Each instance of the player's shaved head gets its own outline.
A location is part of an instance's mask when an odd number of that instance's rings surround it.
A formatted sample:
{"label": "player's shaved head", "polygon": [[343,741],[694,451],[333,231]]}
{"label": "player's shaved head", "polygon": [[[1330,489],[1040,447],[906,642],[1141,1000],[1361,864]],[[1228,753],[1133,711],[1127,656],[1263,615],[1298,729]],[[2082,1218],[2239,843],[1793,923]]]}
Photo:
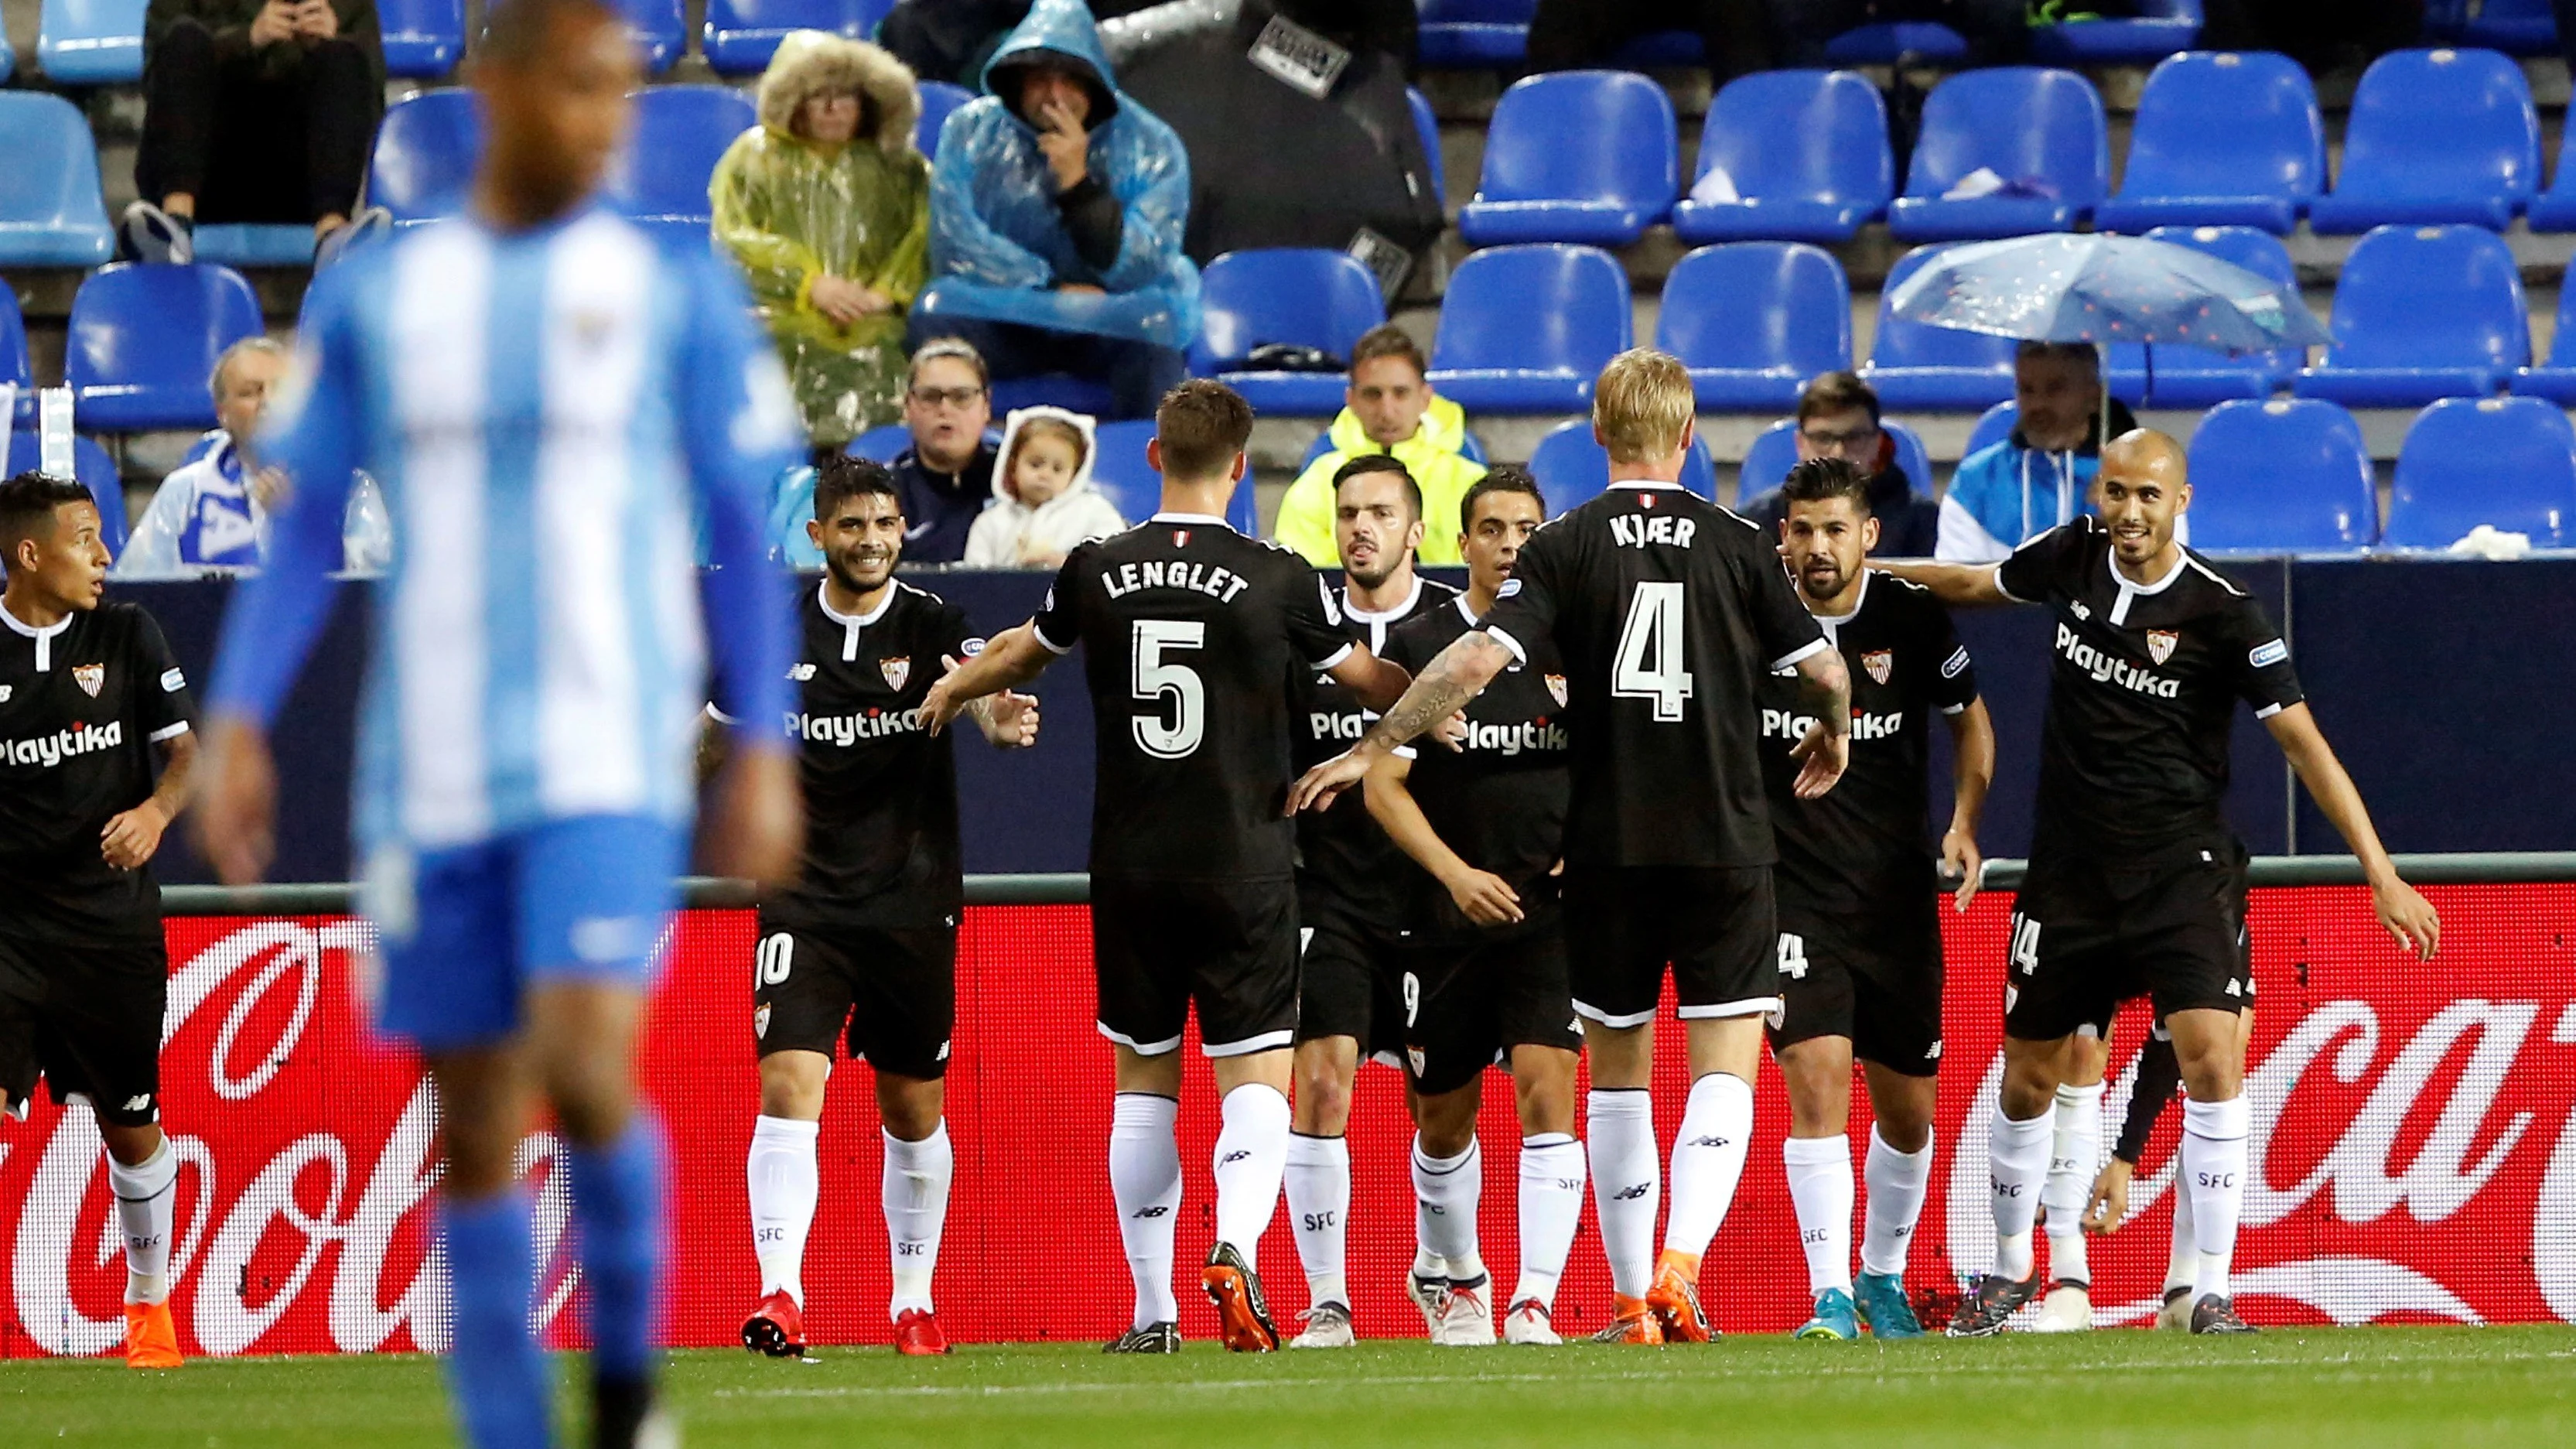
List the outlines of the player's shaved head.
{"label": "player's shaved head", "polygon": [[469,68],[472,84],[484,106],[486,137],[475,186],[476,206],[491,220],[510,228],[540,224],[570,211],[597,189],[625,140],[631,116],[629,92],[642,82],[641,68],[622,21],[602,0],[505,0],[491,12],[484,42]]}
{"label": "player's shaved head", "polygon": [[2116,470],[2124,476],[2156,475],[2172,487],[2187,482],[2187,455],[2182,445],[2170,435],[2154,429],[2136,428],[2112,440],[2102,451],[2101,468],[2106,472]]}
{"label": "player's shaved head", "polygon": [[2093,488],[2095,508],[2111,537],[2116,562],[2143,580],[2173,565],[2177,522],[2190,500],[2185,451],[2169,434],[2140,428],[2120,436],[2104,448]]}

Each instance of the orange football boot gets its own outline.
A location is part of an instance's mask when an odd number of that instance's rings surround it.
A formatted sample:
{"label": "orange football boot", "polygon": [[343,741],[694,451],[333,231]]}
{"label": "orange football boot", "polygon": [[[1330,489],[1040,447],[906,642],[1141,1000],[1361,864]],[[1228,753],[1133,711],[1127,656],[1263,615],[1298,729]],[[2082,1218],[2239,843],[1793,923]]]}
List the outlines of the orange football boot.
{"label": "orange football boot", "polygon": [[910,1356],[933,1356],[950,1354],[951,1349],[933,1313],[922,1309],[906,1309],[895,1321],[895,1345],[899,1353]]}
{"label": "orange football boot", "polygon": [[1666,1343],[1706,1343],[1714,1337],[1714,1332],[1702,1308],[1696,1289],[1697,1260],[1671,1251],[1663,1255],[1645,1302],[1659,1322]]}
{"label": "orange football boot", "polygon": [[1614,1318],[1610,1325],[1592,1335],[1591,1341],[1596,1343],[1662,1346],[1664,1338],[1660,1321],[1649,1306],[1647,1300],[1614,1294]]}
{"label": "orange football boot", "polygon": [[129,1368],[167,1370],[181,1367],[184,1361],[177,1344],[175,1328],[167,1301],[153,1304],[125,1303],[124,1308],[127,1325],[126,1358]]}
{"label": "orange football boot", "polygon": [[1279,1348],[1280,1336],[1269,1313],[1260,1280],[1231,1243],[1218,1242],[1212,1250],[1203,1270],[1203,1287],[1219,1313],[1222,1342],[1229,1351],[1267,1353]]}

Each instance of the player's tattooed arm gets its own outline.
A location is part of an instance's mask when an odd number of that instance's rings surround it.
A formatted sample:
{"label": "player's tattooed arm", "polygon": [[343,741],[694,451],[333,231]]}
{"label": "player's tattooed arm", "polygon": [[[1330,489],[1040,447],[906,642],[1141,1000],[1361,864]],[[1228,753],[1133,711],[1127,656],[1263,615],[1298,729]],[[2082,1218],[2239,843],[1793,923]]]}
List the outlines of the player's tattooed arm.
{"label": "player's tattooed arm", "polygon": [[1981,698],[1972,699],[1960,712],[1946,717],[1954,736],[1954,811],[1941,843],[1942,875],[1958,882],[1955,894],[1956,908],[1964,913],[1980,889],[1983,859],[1976,840],[1983,807],[1994,773],[1996,754],[1995,735],[1990,715]]}
{"label": "player's tattooed arm", "polygon": [[1850,721],[1850,690],[1848,672],[1839,650],[1821,647],[1797,663],[1801,707],[1816,720],[1799,744],[1791,750],[1791,757],[1801,762],[1801,770],[1792,788],[1799,799],[1817,799],[1831,790],[1848,766]]}
{"label": "player's tattooed arm", "polygon": [[186,805],[200,748],[193,732],[182,732],[163,744],[163,771],[152,795],[138,805],[111,818],[101,833],[102,858],[118,869],[136,869],[153,859],[168,825]]}
{"label": "player's tattooed arm", "polygon": [[2358,858],[2370,888],[2376,917],[2398,943],[2425,961],[2434,958],[2442,929],[2437,912],[2398,872],[2378,836],[2360,794],[2315,722],[2308,706],[2303,701],[2275,711],[2264,722],[2314,800]]}
{"label": "player's tattooed arm", "polygon": [[1373,761],[1443,722],[1474,698],[1514,658],[1508,648],[1484,630],[1471,630],[1442,650],[1375,724],[1356,747],[1309,770],[1289,791],[1287,813],[1325,808],[1344,790],[1364,780]]}
{"label": "player's tattooed arm", "polygon": [[1516,892],[1500,877],[1472,866],[1441,839],[1419,806],[1407,783],[1412,761],[1400,755],[1388,754],[1372,761],[1363,790],[1368,811],[1395,844],[1446,888],[1462,913],[1479,926],[1515,924],[1525,917]]}
{"label": "player's tattooed arm", "polygon": [[981,652],[933,684],[914,717],[932,735],[941,731],[975,700],[1034,681],[1057,656],[1038,639],[1033,621],[995,635]]}
{"label": "player's tattooed arm", "polygon": [[[1036,745],[1040,721],[1039,702],[1035,697],[1004,689],[972,701],[968,706],[988,743],[997,748],[1026,748]],[[954,657],[943,656],[944,667],[951,673],[962,667]]]}
{"label": "player's tattooed arm", "polygon": [[1870,558],[1866,567],[1917,584],[1931,591],[1943,603],[1957,608],[2002,605],[2016,602],[1998,583],[1999,564],[1920,561],[1898,561]]}

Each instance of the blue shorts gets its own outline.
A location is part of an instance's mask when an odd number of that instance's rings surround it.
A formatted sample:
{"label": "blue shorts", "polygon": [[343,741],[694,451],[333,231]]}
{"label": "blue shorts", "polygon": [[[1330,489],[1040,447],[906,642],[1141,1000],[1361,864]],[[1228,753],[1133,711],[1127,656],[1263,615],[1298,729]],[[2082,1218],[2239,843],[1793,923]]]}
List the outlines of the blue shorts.
{"label": "blue shorts", "polygon": [[379,929],[384,974],[379,1025],[432,1051],[496,1042],[519,1028],[523,992],[534,982],[578,980],[649,987],[659,938],[675,900],[674,878],[684,860],[685,834],[670,823],[646,817],[596,816],[549,822],[484,843],[428,853],[407,861],[383,856],[370,863],[365,902]]}

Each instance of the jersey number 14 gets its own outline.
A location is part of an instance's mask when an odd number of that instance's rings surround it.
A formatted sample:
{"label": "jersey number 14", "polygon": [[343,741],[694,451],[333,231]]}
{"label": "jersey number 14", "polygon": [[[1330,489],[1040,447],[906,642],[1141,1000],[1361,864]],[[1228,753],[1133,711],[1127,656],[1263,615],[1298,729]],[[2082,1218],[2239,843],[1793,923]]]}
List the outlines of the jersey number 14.
{"label": "jersey number 14", "polygon": [[1653,718],[1659,722],[1678,722],[1684,718],[1684,702],[1694,696],[1694,678],[1686,666],[1684,638],[1686,611],[1683,585],[1678,582],[1641,582],[1635,586],[1617,647],[1611,690],[1614,697],[1647,699],[1653,703]]}

